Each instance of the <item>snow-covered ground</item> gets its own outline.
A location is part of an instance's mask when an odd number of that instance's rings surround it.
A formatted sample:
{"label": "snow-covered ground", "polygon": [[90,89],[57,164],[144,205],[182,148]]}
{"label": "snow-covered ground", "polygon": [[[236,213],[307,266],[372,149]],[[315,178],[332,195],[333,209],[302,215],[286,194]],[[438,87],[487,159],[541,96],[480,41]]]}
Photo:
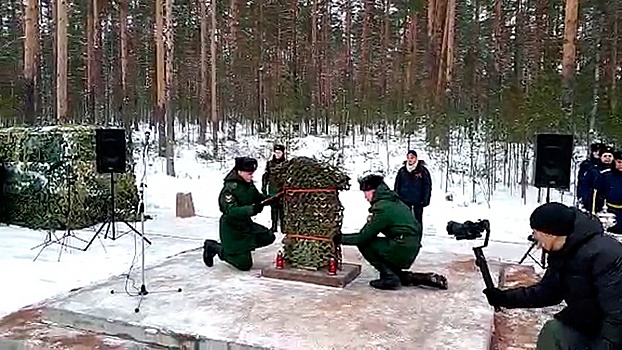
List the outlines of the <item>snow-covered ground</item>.
{"label": "snow-covered ground", "polygon": [[[265,158],[271,154],[271,143],[256,136],[239,137],[238,143],[229,142],[225,150],[229,156],[226,162],[208,162],[197,157],[197,151],[202,152],[203,148],[187,144],[178,146],[175,159],[176,177],[165,176],[165,160],[150,156],[146,180],[146,213],[155,218],[145,223],[145,234],[154,243],[146,246],[145,257],[147,266],[153,265],[170,256],[185,250],[200,248],[205,238],[218,238],[218,212],[217,198],[223,178],[233,165],[233,156],[245,154],[262,157],[259,170],[255,175],[255,181],[259,184],[265,165]],[[72,249],[61,249],[59,245],[53,245],[43,250],[37,260],[33,261],[41,248],[31,249],[45,240],[45,232],[2,226],[0,232],[0,279],[4,284],[0,301],[0,317],[19,308],[114,275],[127,273],[135,260],[131,275],[135,285],[140,286],[140,241],[134,234],[128,234],[114,241],[101,237],[86,252]],[[420,158],[428,162],[433,177],[434,187],[430,206],[424,210],[424,250],[441,254],[448,252],[470,254],[474,242],[457,241],[448,235],[445,228],[449,220],[459,221],[489,219],[492,227],[492,243],[486,251],[487,258],[517,262],[530,245],[526,238],[530,233],[528,222],[529,213],[537,206],[537,189],[529,188],[526,206],[513,189],[514,196],[506,189],[496,191],[490,203],[468,203],[469,194],[462,195],[462,187],[448,190],[455,194],[453,202],[447,201],[436,162],[424,151],[420,140],[411,142],[411,148],[418,150]],[[352,189],[339,195],[345,208],[343,229],[345,233],[357,231],[365,223],[368,205],[356,185],[356,178],[365,171],[380,170],[387,172],[386,182],[392,187],[396,171],[403,161],[408,146],[401,140],[357,142],[354,147],[350,138],[343,149],[345,167],[352,177]],[[309,136],[289,143],[289,156],[310,156],[333,161],[341,150],[331,146],[331,140]],[[177,192],[192,192],[197,217],[182,219],[175,217],[175,197]],[[260,224],[269,225],[270,216],[268,208],[255,218]],[[95,230],[74,233],[87,241],[93,236]],[[139,157],[136,173],[139,182],[144,172]],[[551,200],[560,200],[559,192],[552,191]],[[86,244],[73,238],[71,242],[81,247]],[[572,197],[567,194],[564,202],[571,204]],[[122,231],[128,230],[121,222],[117,227]],[[140,231],[140,222],[135,227]],[[130,291],[135,292],[130,283]]]}

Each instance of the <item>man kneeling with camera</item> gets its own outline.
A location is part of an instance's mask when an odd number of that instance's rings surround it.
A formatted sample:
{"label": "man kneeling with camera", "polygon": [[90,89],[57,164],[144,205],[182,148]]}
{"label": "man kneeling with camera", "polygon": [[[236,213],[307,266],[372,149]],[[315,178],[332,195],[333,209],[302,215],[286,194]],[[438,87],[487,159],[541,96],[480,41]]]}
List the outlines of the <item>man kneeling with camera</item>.
{"label": "man kneeling with camera", "polygon": [[556,305],[565,300],[567,306],[543,326],[537,339],[537,350],[613,350],[622,349],[622,244],[613,238],[605,235],[598,219],[589,217],[577,209],[568,207],[560,203],[547,203],[535,209],[530,218],[530,223],[534,237],[540,247],[549,253],[548,267],[540,282],[532,286],[503,290],[491,288],[484,291],[491,305],[508,308],[539,308]]}

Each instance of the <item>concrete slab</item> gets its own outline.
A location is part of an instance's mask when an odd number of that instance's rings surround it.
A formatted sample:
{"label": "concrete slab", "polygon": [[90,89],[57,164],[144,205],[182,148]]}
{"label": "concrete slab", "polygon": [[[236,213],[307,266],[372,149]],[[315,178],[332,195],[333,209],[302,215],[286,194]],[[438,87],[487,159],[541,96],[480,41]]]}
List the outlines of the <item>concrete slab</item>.
{"label": "concrete slab", "polygon": [[63,325],[51,322],[49,312],[46,308],[33,308],[18,311],[0,320],[0,350],[30,350],[34,349],[59,350],[90,350],[94,349],[121,350],[143,350],[161,348],[142,343],[123,337],[112,336],[97,332],[80,329],[68,320],[67,324]]}
{"label": "concrete slab", "polygon": [[337,270],[334,275],[328,274],[328,269],[324,268],[317,270],[308,270],[290,267],[286,264],[281,268],[277,268],[273,266],[265,267],[261,269],[261,277],[270,278],[316,284],[332,287],[344,287],[350,283],[361,274],[361,265],[357,264],[342,263],[340,269]]}
{"label": "concrete slab", "polygon": [[[363,264],[362,274],[344,289],[260,277],[261,268],[272,265],[277,246],[255,251],[255,266],[250,272],[240,272],[217,260],[214,268],[205,267],[198,251],[178,255],[147,271],[147,288],[150,292],[142,303],[139,313],[133,312],[140,299],[123,294],[126,282],[125,278],[116,278],[73,292],[67,296],[44,302],[40,306],[47,308],[49,321],[61,324],[72,323],[80,328],[111,335],[130,334],[133,341],[180,348],[215,349],[396,349],[489,349],[493,313],[481,291],[485,288],[471,256],[452,256],[421,253],[412,271],[441,273],[448,277],[449,289],[441,291],[410,287],[395,291],[380,291],[369,288],[368,281],[377,278],[376,272],[361,259],[357,251],[344,248],[344,262]],[[132,283],[140,287],[140,280]]]}

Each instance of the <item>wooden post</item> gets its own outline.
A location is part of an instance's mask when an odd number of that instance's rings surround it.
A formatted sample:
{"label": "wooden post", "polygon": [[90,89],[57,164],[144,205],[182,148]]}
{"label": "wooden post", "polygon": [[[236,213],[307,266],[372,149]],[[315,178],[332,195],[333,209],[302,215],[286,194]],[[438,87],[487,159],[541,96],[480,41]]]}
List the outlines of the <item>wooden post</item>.
{"label": "wooden post", "polygon": [[195,216],[195,211],[193,203],[192,194],[190,193],[182,193],[180,192],[176,194],[176,217],[186,218]]}

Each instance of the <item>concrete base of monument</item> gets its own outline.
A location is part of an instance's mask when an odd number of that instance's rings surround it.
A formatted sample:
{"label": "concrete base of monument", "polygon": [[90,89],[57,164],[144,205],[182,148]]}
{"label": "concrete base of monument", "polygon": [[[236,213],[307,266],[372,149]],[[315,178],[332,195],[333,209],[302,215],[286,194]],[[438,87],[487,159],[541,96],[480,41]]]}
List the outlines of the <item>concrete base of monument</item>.
{"label": "concrete base of monument", "polygon": [[342,288],[351,283],[354,279],[360,275],[362,266],[358,264],[342,263],[341,269],[334,275],[329,275],[326,268],[320,269],[315,271],[290,267],[286,266],[281,269],[274,267],[266,267],[261,270],[261,276],[269,278],[301,282]]}
{"label": "concrete base of monument", "polygon": [[[412,267],[413,271],[437,272],[448,277],[449,290],[433,290],[407,286],[396,291],[380,291],[369,287],[369,281],[378,278],[378,272],[364,261],[357,250],[344,247],[344,261],[361,267],[360,275],[343,288],[262,277],[262,270],[274,265],[274,257],[280,246],[274,245],[253,252],[254,266],[250,271],[239,271],[217,259],[213,267],[208,268],[203,264],[200,250],[178,254],[145,270],[148,293],[141,302],[139,312],[134,312],[141,298],[125,295],[126,277],[119,276],[69,292],[26,308],[0,320],[0,347],[15,348],[21,343],[26,348],[57,348],[45,344],[64,344],[63,349],[84,349],[107,348],[101,344],[119,344],[115,349],[365,349],[417,349],[422,350],[489,349],[493,316],[493,311],[482,292],[483,282],[471,256],[421,253]],[[140,269],[132,271],[132,279],[140,286]],[[497,268],[491,264],[491,270],[496,274]],[[129,282],[130,293],[135,291]]]}

